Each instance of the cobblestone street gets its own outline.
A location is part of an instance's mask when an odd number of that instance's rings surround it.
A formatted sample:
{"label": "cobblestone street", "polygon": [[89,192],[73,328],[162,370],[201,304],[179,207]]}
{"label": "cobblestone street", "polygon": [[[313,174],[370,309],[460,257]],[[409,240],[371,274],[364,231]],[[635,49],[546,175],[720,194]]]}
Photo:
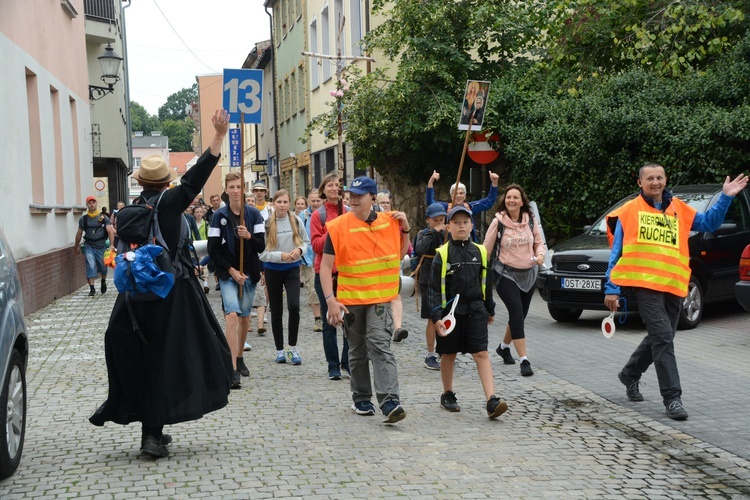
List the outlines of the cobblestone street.
{"label": "cobblestone street", "polygon": [[[530,325],[530,360],[535,349],[540,352],[533,377],[521,378],[517,366],[504,366],[500,357],[491,353],[498,395],[508,401],[509,411],[496,420],[486,418],[482,390],[471,357],[458,355],[454,387],[463,411],[451,414],[439,408],[440,374],[424,369],[424,327],[411,300],[406,300],[404,325],[411,334],[402,344],[394,344],[406,419],[394,426],[384,425],[380,414],[365,418],[352,413],[348,381],[328,381],[320,334],[312,331],[312,314],[303,306],[299,347],[303,365],[274,364],[275,349],[270,331],[262,338],[251,332],[252,351],[244,354],[251,373],[240,390],[232,391],[229,406],[200,420],[165,428],[174,438],[169,459],[153,460],[139,454],[140,425],[94,427],[86,420],[107,395],[103,337],[116,292],[92,298],[82,289],[27,317],[31,343],[28,373],[28,422],[23,460],[16,474],[0,484],[0,498],[259,498],[282,497],[327,498],[377,497],[484,498],[560,497],[599,498],[750,498],[750,461],[691,435],[683,425],[644,414],[555,375],[541,360],[541,331]],[[544,351],[584,350],[575,337],[544,336]],[[624,389],[616,380],[614,366],[606,383],[624,399]],[[500,327],[491,327],[490,347],[498,344]],[[218,292],[208,294],[215,310],[220,312]],[[544,303],[536,296],[533,315],[544,311]],[[746,431],[750,420],[747,411],[738,413]],[[651,399],[658,399],[658,384],[648,386]],[[735,384],[747,383],[746,368]],[[496,320],[505,321],[500,303]],[[586,375],[586,364],[581,364],[577,373]],[[747,350],[740,357],[747,362]]]}

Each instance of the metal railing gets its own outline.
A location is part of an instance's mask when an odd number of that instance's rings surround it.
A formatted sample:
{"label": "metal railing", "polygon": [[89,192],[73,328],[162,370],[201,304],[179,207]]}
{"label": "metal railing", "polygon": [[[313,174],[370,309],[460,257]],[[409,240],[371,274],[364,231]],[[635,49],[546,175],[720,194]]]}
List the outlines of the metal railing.
{"label": "metal railing", "polygon": [[109,22],[116,22],[116,10],[114,2],[117,0],[84,0],[84,13],[87,18]]}

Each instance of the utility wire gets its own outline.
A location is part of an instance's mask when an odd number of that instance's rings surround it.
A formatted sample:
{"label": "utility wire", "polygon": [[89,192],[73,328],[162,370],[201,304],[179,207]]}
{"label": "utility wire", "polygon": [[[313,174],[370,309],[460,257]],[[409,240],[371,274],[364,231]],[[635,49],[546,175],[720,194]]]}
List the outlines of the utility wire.
{"label": "utility wire", "polygon": [[202,64],[212,72],[216,73],[216,71],[201,60],[190,48],[182,38],[171,23],[158,4],[156,0],[153,0],[154,4],[162,15],[169,26],[177,37],[183,44],[186,48],[193,56],[198,61]]}

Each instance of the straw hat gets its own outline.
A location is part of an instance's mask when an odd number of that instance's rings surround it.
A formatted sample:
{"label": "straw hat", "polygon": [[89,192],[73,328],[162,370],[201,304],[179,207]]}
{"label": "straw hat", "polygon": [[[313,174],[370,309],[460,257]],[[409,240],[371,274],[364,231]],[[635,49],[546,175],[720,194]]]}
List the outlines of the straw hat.
{"label": "straw hat", "polygon": [[156,185],[168,183],[175,179],[177,173],[168,167],[162,156],[158,155],[152,155],[142,159],[140,169],[132,175],[136,180],[142,183]]}

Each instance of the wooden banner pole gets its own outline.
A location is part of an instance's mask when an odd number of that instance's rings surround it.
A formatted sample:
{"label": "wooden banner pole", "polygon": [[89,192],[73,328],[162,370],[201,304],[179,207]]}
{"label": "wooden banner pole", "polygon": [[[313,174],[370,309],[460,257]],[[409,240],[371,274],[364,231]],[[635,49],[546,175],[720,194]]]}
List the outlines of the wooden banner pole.
{"label": "wooden banner pole", "polygon": [[[245,192],[244,169],[244,113],[240,111],[240,143],[239,147],[240,151],[240,167],[241,195],[240,226],[245,226]],[[244,238],[240,238],[239,247],[240,256],[239,257],[239,270],[240,274],[244,274]],[[239,287],[239,298],[243,299],[243,291],[244,287]]]}

